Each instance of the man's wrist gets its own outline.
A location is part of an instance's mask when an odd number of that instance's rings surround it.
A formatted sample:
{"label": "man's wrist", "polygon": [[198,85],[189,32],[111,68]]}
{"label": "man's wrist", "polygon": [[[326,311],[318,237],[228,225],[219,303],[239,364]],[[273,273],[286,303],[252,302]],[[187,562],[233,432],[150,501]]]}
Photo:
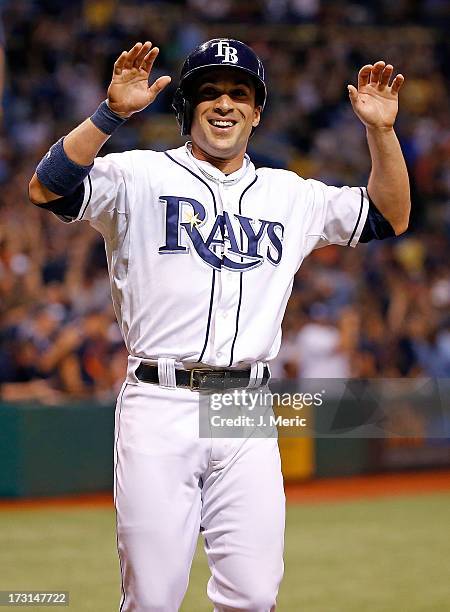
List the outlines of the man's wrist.
{"label": "man's wrist", "polygon": [[123,113],[112,109],[109,101],[108,98],[105,101],[108,107],[111,111],[113,113],[121,118],[125,120],[129,119],[132,115],[134,113]]}
{"label": "man's wrist", "polygon": [[394,126],[374,126],[366,125],[366,130],[368,133],[379,134],[385,134],[394,133]]}
{"label": "man's wrist", "polygon": [[109,136],[113,134],[116,129],[125,123],[128,117],[123,117],[110,109],[107,100],[104,100],[99,106],[90,119],[97,128],[105,134]]}

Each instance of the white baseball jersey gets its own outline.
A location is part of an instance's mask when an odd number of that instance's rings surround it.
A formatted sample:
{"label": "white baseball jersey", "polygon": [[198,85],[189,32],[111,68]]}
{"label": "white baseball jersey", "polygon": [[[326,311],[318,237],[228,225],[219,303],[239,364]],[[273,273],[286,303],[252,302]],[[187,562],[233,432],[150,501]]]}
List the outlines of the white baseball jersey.
{"label": "white baseball jersey", "polygon": [[232,367],[259,361],[269,361],[277,355],[281,341],[281,324],[296,272],[304,259],[313,249],[330,244],[356,246],[368,213],[369,200],[365,188],[355,187],[336,188],[311,179],[305,180],[290,171],[266,168],[256,169],[247,156],[241,169],[227,176],[208,163],[194,158],[188,145],[165,152],[138,150],[96,158],[91,174],[86,178],[84,202],[76,220],[86,220],[104,236],[115,312],[130,355],[150,360],[169,356],[184,364],[199,362],[217,367]]}

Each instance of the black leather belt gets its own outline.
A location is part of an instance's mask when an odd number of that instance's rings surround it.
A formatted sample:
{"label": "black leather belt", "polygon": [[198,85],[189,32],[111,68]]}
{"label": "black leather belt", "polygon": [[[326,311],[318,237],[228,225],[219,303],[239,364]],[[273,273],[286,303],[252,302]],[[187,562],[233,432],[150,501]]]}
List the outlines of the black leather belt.
{"label": "black leather belt", "polygon": [[[250,379],[250,370],[218,370],[194,368],[190,370],[175,370],[176,385],[180,387],[186,387],[192,390],[197,391],[205,390],[216,391],[248,387]],[[136,377],[143,382],[159,384],[158,367],[153,365],[145,364],[141,362],[135,372]],[[262,386],[266,384],[270,377],[270,372],[268,367],[264,365],[263,377],[258,386]]]}

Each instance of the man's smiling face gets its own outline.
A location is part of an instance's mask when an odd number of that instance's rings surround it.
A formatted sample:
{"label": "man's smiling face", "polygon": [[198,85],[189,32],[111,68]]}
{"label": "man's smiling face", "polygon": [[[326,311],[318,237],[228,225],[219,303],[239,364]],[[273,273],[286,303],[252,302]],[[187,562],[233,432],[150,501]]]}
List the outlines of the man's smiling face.
{"label": "man's smiling face", "polygon": [[251,77],[246,76],[242,71],[231,68],[218,68],[204,73],[192,84],[192,102],[194,107],[192,120],[191,135],[193,144],[200,148],[206,155],[216,159],[229,160],[244,154],[252,129],[260,123],[261,107],[256,105],[255,98],[255,88]]}

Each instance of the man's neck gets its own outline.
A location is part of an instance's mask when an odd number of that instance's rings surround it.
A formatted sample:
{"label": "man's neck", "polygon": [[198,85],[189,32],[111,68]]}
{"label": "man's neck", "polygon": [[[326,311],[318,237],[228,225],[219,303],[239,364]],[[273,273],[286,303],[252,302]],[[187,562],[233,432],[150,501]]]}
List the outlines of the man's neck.
{"label": "man's neck", "polygon": [[192,148],[191,150],[194,157],[199,160],[208,162],[220,170],[227,175],[239,170],[243,164],[245,153],[245,151],[231,159],[224,159],[212,156],[200,148],[199,146],[192,142]]}

